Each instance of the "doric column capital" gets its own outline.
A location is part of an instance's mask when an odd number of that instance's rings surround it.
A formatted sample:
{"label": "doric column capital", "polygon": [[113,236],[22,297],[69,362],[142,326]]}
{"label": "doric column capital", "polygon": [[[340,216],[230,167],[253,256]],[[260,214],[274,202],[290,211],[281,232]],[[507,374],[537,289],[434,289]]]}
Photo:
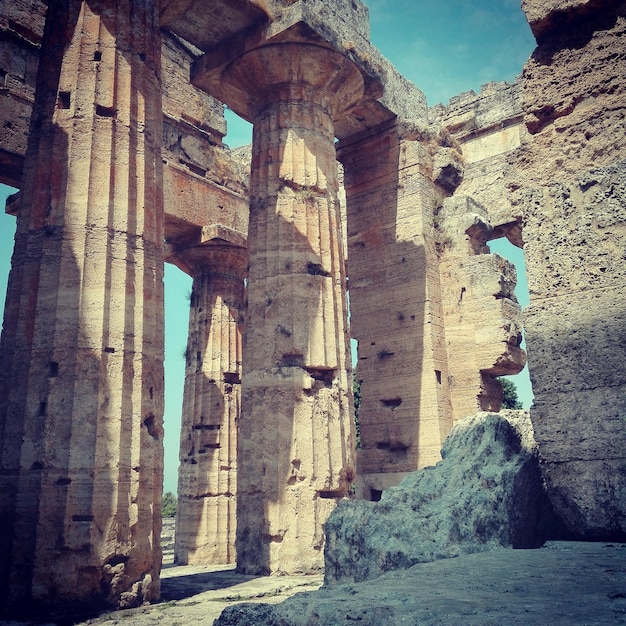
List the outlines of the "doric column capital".
{"label": "doric column capital", "polygon": [[168,260],[189,275],[195,278],[204,273],[211,272],[230,273],[243,277],[247,271],[248,255],[246,237],[240,232],[219,224],[211,224],[203,228],[192,244],[178,249],[169,255]]}
{"label": "doric column capital", "polygon": [[243,278],[246,270],[248,258],[247,249],[230,245],[224,242],[209,242],[182,250],[171,257],[171,261],[186,273],[195,278],[204,273],[232,274]]}
{"label": "doric column capital", "polygon": [[236,102],[239,110],[244,112],[247,118],[253,120],[270,104],[281,101],[313,101],[327,109],[334,119],[341,119],[363,100],[365,89],[363,75],[350,59],[333,49],[316,44],[295,42],[267,44],[245,52],[230,63],[221,76],[222,86],[227,102]]}

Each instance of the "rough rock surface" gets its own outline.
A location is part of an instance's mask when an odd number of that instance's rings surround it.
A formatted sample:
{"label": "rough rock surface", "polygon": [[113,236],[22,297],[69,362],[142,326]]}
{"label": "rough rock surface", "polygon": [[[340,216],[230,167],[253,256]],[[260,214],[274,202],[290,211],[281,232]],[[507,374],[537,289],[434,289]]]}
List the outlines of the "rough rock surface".
{"label": "rough rock surface", "polygon": [[[523,97],[524,121],[531,135],[530,140],[510,155],[509,162],[518,179],[511,187],[514,211],[522,216],[530,300],[524,321],[530,373],[535,397],[532,419],[549,496],[570,532],[582,538],[621,540],[626,536],[626,431],[623,426],[626,413],[626,333],[626,255],[626,154],[623,139],[626,134],[626,87],[622,78],[626,73],[626,4],[622,2],[583,2],[553,0],[542,4],[549,36],[539,38],[539,45],[523,69]],[[525,8],[532,24],[530,5],[540,7],[538,2],[527,2]]]}
{"label": "rough rock surface", "polygon": [[626,624],[626,602],[624,591],[624,577],[626,573],[626,546],[600,543],[550,542],[544,548],[533,550],[513,550],[505,548],[429,563],[418,564],[405,571],[389,572],[372,581],[340,585],[294,596],[277,605],[241,604],[227,608],[213,626],[337,626],[341,625],[378,626],[453,625],[466,626],[548,624],[554,626]]}
{"label": "rough rock surface", "polygon": [[491,549],[498,546],[535,547],[544,542],[544,535],[540,526],[546,501],[534,448],[534,442],[528,413],[518,411],[506,411],[501,414],[479,413],[459,421],[444,444],[441,461],[434,467],[410,474],[397,486],[384,491],[380,502],[342,501],[326,523],[325,582],[331,584],[341,581],[361,581],[374,578],[389,570],[406,569],[415,564]]}

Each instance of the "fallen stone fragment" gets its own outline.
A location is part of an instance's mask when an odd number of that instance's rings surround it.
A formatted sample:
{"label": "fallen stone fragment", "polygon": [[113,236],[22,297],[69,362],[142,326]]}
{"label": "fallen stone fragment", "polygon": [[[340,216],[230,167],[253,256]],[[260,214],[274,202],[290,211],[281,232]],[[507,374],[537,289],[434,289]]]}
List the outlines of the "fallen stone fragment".
{"label": "fallen stone fragment", "polygon": [[441,460],[436,466],[409,474],[399,485],[384,491],[380,502],[343,500],[326,523],[325,584],[369,580],[391,570],[406,569],[417,563],[433,561],[500,547],[533,548],[543,544],[555,523],[541,477],[529,415],[522,411],[504,411],[498,414],[482,412],[459,421],[444,444]]}

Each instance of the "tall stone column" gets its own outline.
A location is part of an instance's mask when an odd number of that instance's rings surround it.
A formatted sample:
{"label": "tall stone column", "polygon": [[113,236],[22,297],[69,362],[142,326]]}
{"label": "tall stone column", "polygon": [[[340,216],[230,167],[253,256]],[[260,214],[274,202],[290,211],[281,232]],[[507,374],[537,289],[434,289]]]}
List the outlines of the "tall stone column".
{"label": "tall stone column", "polygon": [[225,245],[224,240],[214,240],[176,254],[171,260],[193,277],[188,344],[186,352],[186,372],[181,435],[175,553],[175,561],[180,564],[226,564],[235,562],[237,435],[241,393],[242,325],[244,298],[244,279],[247,262],[246,248]]}
{"label": "tall stone column", "polygon": [[0,593],[4,610],[42,609],[48,617],[58,612],[93,611],[102,606],[130,606],[159,598],[162,467],[163,356],[162,216],[160,56],[158,13],[152,0],[70,0],[50,3],[42,49],[29,149],[26,160],[4,329],[0,350]]}
{"label": "tall stone column", "polygon": [[338,499],[347,494],[354,475],[354,446],[348,334],[346,324],[345,272],[337,188],[333,119],[342,116],[363,97],[363,78],[355,66],[339,53],[319,46],[299,43],[279,43],[248,51],[231,64],[224,79],[236,90],[246,94],[250,117],[254,123],[250,218],[248,241],[250,260],[247,294],[248,301],[243,359],[242,402],[238,450],[237,562],[239,571],[249,573],[278,572],[283,573],[316,571],[323,568],[323,524]]}

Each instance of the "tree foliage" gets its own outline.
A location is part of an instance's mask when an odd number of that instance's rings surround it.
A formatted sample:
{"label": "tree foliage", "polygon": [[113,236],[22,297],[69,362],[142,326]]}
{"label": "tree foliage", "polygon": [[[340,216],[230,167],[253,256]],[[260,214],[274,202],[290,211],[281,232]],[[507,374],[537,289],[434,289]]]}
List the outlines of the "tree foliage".
{"label": "tree foliage", "polygon": [[517,387],[511,380],[504,378],[498,378],[499,382],[501,383],[503,394],[502,408],[519,410],[523,409],[523,406],[517,395]]}
{"label": "tree foliage", "polygon": [[171,492],[167,492],[163,494],[162,503],[162,517],[175,517],[176,513],[177,503],[177,499],[175,495]]}

